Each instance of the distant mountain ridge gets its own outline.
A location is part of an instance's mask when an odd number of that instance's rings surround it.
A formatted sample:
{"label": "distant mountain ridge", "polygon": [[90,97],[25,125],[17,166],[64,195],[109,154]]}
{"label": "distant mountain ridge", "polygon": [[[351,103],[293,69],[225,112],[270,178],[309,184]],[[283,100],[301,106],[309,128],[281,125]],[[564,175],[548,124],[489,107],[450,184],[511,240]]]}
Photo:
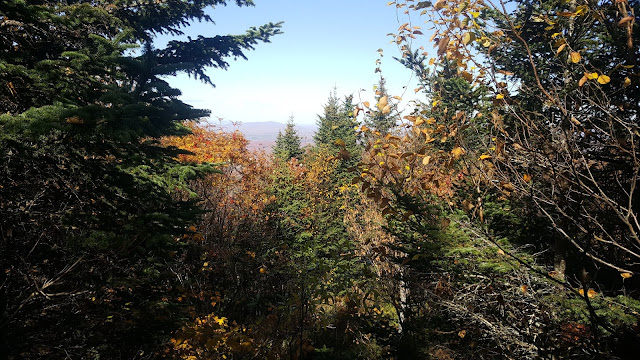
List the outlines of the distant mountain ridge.
{"label": "distant mountain ridge", "polygon": [[[280,131],[284,131],[287,124],[273,121],[263,122],[241,122],[236,124],[226,121],[224,121],[219,124],[211,120],[211,124],[220,126],[227,131],[239,130],[250,141],[249,148],[254,150],[259,149],[270,151],[275,143],[277,136]],[[298,134],[301,138],[301,145],[304,146],[313,143],[313,136],[318,126],[310,124],[296,124],[296,129]]]}

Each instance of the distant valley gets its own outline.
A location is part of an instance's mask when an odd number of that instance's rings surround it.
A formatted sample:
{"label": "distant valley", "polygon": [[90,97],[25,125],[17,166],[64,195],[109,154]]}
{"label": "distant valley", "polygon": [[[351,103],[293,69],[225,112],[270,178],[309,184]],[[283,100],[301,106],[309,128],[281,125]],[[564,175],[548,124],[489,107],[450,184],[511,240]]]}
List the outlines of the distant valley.
{"label": "distant valley", "polygon": [[[246,138],[250,141],[249,145],[249,149],[254,150],[261,150],[270,151],[275,143],[279,131],[284,131],[286,124],[278,122],[242,122],[238,124],[233,124],[227,121],[221,123],[212,121],[210,123],[214,125],[220,125],[224,130],[231,131],[238,130],[243,133]],[[312,143],[314,133],[317,128],[315,124],[296,124],[296,129],[298,134],[301,138],[301,145],[304,146]]]}

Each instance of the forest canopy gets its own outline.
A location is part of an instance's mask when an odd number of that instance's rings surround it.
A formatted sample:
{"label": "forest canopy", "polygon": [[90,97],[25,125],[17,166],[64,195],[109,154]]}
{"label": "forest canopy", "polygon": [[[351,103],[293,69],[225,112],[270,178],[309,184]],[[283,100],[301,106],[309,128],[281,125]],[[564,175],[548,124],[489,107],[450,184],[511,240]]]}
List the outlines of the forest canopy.
{"label": "forest canopy", "polygon": [[[208,123],[209,112],[184,103],[168,79],[181,73],[213,87],[217,70],[227,70],[231,59],[247,59],[256,46],[278,38],[282,23],[267,23],[237,35],[179,37],[194,20],[212,24],[216,5],[254,6],[253,1],[190,0],[6,1],[0,7],[0,359],[80,358],[95,359],[519,359],[526,358],[633,359],[640,347],[640,230],[638,184],[640,177],[640,96],[638,1],[590,1],[584,0],[497,2],[484,0],[390,1],[400,23],[390,37],[400,50],[396,58],[420,83],[401,97],[387,89],[388,78],[378,60],[369,101],[331,89],[318,117],[313,143],[304,147],[292,115],[270,151],[253,150],[244,134]],[[160,47],[159,35],[177,38]]]}

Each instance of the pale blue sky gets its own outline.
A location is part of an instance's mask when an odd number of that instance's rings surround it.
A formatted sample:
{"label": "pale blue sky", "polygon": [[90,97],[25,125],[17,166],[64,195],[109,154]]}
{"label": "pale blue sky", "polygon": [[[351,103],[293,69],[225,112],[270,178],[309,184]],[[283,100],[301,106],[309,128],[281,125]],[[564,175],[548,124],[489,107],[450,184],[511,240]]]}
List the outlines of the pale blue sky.
{"label": "pale blue sky", "polygon": [[[171,84],[183,90],[182,99],[195,107],[211,109],[213,119],[220,117],[226,120],[243,122],[266,121],[286,122],[291,114],[297,123],[315,123],[333,87],[337,86],[339,95],[355,94],[355,100],[373,102],[373,86],[378,82],[379,74],[374,73],[379,48],[383,48],[382,69],[390,94],[412,98],[416,82],[411,73],[392,58],[400,52],[387,34],[394,32],[404,21],[403,14],[396,14],[396,9],[387,5],[387,0],[329,0],[317,1],[255,0],[256,6],[240,8],[234,5],[217,8],[211,12],[216,25],[195,23],[185,31],[188,35],[240,34],[250,27],[270,22],[284,21],[281,35],[275,36],[270,43],[258,45],[254,51],[246,52],[248,60],[231,61],[228,71],[213,69],[208,72],[217,87],[213,88],[185,76],[170,79]],[[367,91],[358,93],[361,88]]]}

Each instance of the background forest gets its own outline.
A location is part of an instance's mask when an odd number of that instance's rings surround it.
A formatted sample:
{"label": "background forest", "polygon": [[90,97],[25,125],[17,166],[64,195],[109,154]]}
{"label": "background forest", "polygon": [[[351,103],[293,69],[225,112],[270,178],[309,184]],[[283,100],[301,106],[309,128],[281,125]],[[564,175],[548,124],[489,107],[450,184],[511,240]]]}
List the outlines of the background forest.
{"label": "background forest", "polygon": [[[158,35],[177,36],[192,21],[212,22],[207,7],[227,4],[226,0],[102,0],[88,1],[6,0],[0,6],[0,359],[635,359],[640,349],[640,196],[636,195],[640,173],[640,31],[637,25],[640,2],[575,0],[500,2],[488,0],[391,1],[403,22],[391,36],[401,53],[397,58],[421,83],[403,97],[416,96],[406,110],[400,96],[388,93],[381,68],[374,98],[364,101],[329,90],[312,144],[303,148],[292,117],[270,153],[251,150],[242,132],[225,130],[204,121],[209,114],[179,100],[180,90],[171,87],[166,78],[182,73],[213,86],[207,68],[227,69],[229,62],[281,33],[281,23],[269,23],[238,35],[202,36],[156,45]],[[253,6],[252,0],[235,0],[237,6]]]}

